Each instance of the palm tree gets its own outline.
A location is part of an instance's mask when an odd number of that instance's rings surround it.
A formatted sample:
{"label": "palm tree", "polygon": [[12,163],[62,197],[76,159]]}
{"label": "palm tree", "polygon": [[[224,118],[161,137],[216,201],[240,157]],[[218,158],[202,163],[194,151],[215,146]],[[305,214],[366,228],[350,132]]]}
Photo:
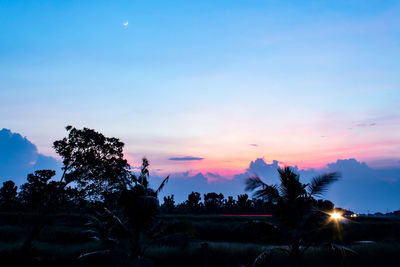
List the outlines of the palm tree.
{"label": "palm tree", "polygon": [[334,205],[330,202],[317,201],[314,197],[321,197],[326,192],[329,185],[339,179],[340,174],[335,172],[324,174],[313,178],[310,183],[304,184],[300,182],[300,176],[289,167],[278,170],[280,181],[280,185],[269,185],[263,182],[258,176],[254,176],[247,178],[245,191],[254,191],[254,196],[265,200],[276,205],[275,217],[277,218],[281,232],[289,241],[289,255],[295,259],[299,258],[302,254],[312,243],[315,235],[321,227],[326,214],[321,211],[332,209]]}
{"label": "palm tree", "polygon": [[143,157],[141,171],[138,176],[132,173],[131,178],[121,192],[118,192],[117,203],[112,211],[102,203],[98,203],[96,214],[92,216],[88,224],[90,233],[94,239],[99,240],[109,249],[86,253],[80,256],[80,259],[110,253],[117,253],[121,259],[125,257],[129,261],[135,261],[140,259],[144,252],[143,247],[143,240],[149,235],[151,235],[150,230],[154,226],[159,209],[158,195],[169,180],[169,176],[165,178],[157,189],[152,189],[149,185],[149,179],[150,177],[148,168],[149,164],[147,159]]}
{"label": "palm tree", "polygon": [[149,171],[148,169],[149,163],[147,159],[143,157],[140,176],[132,175],[132,183],[128,184],[127,188],[122,191],[119,201],[119,205],[122,210],[123,216],[127,221],[127,223],[131,231],[132,243],[131,252],[132,256],[139,256],[143,254],[140,239],[152,225],[159,211],[159,206],[158,195],[169,180],[169,175],[165,178],[156,190],[149,187]]}

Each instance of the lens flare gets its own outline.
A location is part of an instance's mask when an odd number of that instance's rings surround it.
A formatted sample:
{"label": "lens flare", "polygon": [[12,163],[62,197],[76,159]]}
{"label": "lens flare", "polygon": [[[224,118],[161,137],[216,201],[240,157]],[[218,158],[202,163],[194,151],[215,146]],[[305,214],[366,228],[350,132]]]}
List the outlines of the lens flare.
{"label": "lens flare", "polygon": [[330,214],[330,216],[332,220],[336,220],[338,221],[343,219],[343,218],[342,214],[341,214],[337,212],[334,212]]}

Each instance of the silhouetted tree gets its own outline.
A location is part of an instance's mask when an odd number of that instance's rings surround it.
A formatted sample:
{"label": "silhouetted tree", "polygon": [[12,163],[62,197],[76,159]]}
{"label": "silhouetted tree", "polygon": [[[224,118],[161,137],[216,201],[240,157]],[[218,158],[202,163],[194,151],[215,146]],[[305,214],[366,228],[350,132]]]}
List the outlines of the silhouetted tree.
{"label": "silhouetted tree", "polygon": [[129,261],[133,260],[138,261],[143,254],[143,243],[144,237],[148,237],[152,234],[150,230],[154,226],[155,220],[159,210],[159,203],[157,197],[159,193],[168,181],[169,177],[165,178],[159,187],[155,190],[149,187],[149,171],[148,169],[149,163],[147,159],[143,158],[141,170],[139,175],[131,174],[131,178],[128,182],[124,184],[125,187],[121,189],[115,210],[111,210],[100,202],[96,202],[96,215],[91,220],[89,224],[90,230],[94,238],[102,241],[104,245],[110,249],[106,250],[101,250],[85,254],[79,258],[83,258],[95,254],[101,255],[105,253],[114,253],[117,258],[125,257]]}
{"label": "silhouetted tree", "polygon": [[238,210],[240,213],[244,213],[249,211],[251,206],[251,202],[248,198],[248,195],[246,194],[240,194],[242,195],[238,195],[237,206],[238,206]]}
{"label": "silhouetted tree", "polygon": [[236,204],[236,202],[232,196],[228,196],[228,200],[227,198],[224,202],[224,207],[226,212],[230,213],[235,212]]}
{"label": "silhouetted tree", "polygon": [[127,223],[123,226],[130,232],[131,242],[130,257],[136,257],[143,254],[141,243],[141,239],[152,226],[158,213],[159,209],[158,195],[168,181],[169,177],[166,177],[157,189],[155,190],[149,187],[149,171],[148,169],[149,163],[147,159],[143,158],[140,176],[133,175],[130,183],[124,184],[127,186],[121,191],[121,196],[118,204]]}
{"label": "silhouetted tree", "polygon": [[169,196],[166,196],[162,199],[164,199],[164,204],[163,202],[162,208],[166,211],[164,212],[171,213],[174,211],[175,207],[174,195],[173,194]]}
{"label": "silhouetted tree", "polygon": [[218,212],[222,206],[224,197],[222,193],[218,194],[214,192],[209,193],[205,194],[204,195],[204,205],[206,209],[207,212],[212,213]]}
{"label": "silhouetted tree", "polygon": [[32,209],[33,208],[42,210],[55,205],[54,201],[58,200],[57,194],[58,192],[55,187],[55,183],[50,184],[49,181],[55,176],[56,172],[52,170],[39,170],[32,174],[28,174],[27,179],[27,183],[23,184],[20,188],[21,190],[19,194],[21,201]]}
{"label": "silhouetted tree", "polygon": [[294,172],[289,166],[283,169],[279,169],[280,185],[267,185],[257,176],[249,177],[246,181],[246,190],[255,191],[255,196],[277,203],[276,217],[279,221],[279,226],[285,236],[286,235],[290,243],[290,256],[296,259],[308,248],[316,234],[320,229],[326,215],[322,212],[318,202],[312,197],[321,196],[326,191],[328,186],[333,182],[338,180],[339,174],[334,172],[326,174],[313,178],[309,184],[302,184],[299,179],[299,175]]}
{"label": "silhouetted tree", "polygon": [[12,209],[15,205],[17,201],[17,190],[18,188],[13,181],[9,180],[4,182],[3,181],[3,185],[0,189],[0,208],[3,210],[7,210]]}
{"label": "silhouetted tree", "polygon": [[251,202],[251,209],[252,209],[254,213],[259,214],[264,214],[268,212],[270,212],[274,209],[269,208],[271,209],[268,210],[269,207],[268,204],[269,203],[262,199],[258,199],[257,198],[250,200]]}
{"label": "silhouetted tree", "polygon": [[32,248],[32,243],[39,234],[41,230],[46,223],[47,215],[52,212],[63,207],[67,203],[76,197],[76,190],[72,188],[66,188],[64,182],[50,181],[55,175],[55,171],[51,170],[39,170],[34,172],[34,174],[28,174],[27,178],[27,182],[20,187],[21,190],[18,195],[23,205],[31,211],[37,212],[38,216],[22,247],[29,252]]}
{"label": "silhouetted tree", "polygon": [[200,204],[201,198],[200,193],[196,192],[193,192],[188,195],[188,200],[186,201],[186,205],[188,209],[189,213],[199,213],[201,208],[201,202]]}
{"label": "silhouetted tree", "polygon": [[77,185],[88,197],[95,199],[101,199],[104,194],[125,188],[131,178],[130,167],[127,161],[123,156],[123,150],[124,144],[119,139],[106,137],[102,134],[92,129],[84,128],[81,130],[67,125],[68,136],[53,143],[53,147],[63,160],[63,174],[60,181],[68,184],[75,181]]}

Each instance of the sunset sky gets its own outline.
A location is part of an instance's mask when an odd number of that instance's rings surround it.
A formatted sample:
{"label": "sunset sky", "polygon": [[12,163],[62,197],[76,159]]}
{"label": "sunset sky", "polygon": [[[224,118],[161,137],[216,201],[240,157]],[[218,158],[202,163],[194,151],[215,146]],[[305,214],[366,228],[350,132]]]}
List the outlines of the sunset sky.
{"label": "sunset sky", "polygon": [[66,135],[65,125],[94,128],[108,136],[119,137],[126,145],[125,153],[132,164],[138,164],[142,156],[148,156],[155,172],[161,174],[187,171],[216,173],[229,177],[248,168],[250,161],[263,157],[267,163],[275,159],[282,165],[296,165],[302,168],[322,168],[338,159],[354,158],[376,168],[400,168],[400,1],[279,1],[275,0],[211,1],[36,1],[0,0],[0,126],[26,136],[44,155],[55,156],[51,142]]}

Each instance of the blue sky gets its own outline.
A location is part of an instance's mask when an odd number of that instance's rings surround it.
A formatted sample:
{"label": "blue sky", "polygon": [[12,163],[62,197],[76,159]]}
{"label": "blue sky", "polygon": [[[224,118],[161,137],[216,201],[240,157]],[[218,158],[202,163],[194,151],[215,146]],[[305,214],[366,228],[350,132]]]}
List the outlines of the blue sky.
{"label": "blue sky", "polygon": [[[69,124],[79,127],[85,126],[122,139],[126,144],[126,154],[132,163],[137,163],[144,154],[160,174],[189,171],[217,173],[231,177],[246,170],[250,162],[258,158],[277,159],[284,164],[297,165],[303,168],[322,168],[338,159],[356,158],[375,168],[398,168],[400,157],[400,87],[400,3],[396,1],[250,1],[8,1],[0,0],[0,126],[28,137],[44,156],[55,156],[50,144],[65,135],[64,127]],[[169,158],[200,157],[204,160],[173,161]]]}

